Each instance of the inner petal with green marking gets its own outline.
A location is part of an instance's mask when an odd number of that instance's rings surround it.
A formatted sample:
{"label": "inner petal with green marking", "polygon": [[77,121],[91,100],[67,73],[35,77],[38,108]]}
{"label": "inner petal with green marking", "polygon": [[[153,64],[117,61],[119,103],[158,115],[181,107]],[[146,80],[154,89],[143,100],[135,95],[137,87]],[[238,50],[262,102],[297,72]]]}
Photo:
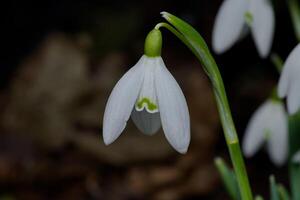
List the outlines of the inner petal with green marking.
{"label": "inner petal with green marking", "polygon": [[158,100],[157,99],[155,84],[154,82],[155,78],[155,74],[154,74],[156,67],[154,58],[148,58],[148,65],[145,65],[145,71],[144,78],[140,92],[136,102],[135,107],[136,111],[141,111],[145,110],[149,113],[155,113],[159,112]]}
{"label": "inner petal with green marking", "polygon": [[272,134],[270,129],[269,128],[265,128],[264,131],[264,136],[265,140],[269,140],[271,136],[271,134]]}
{"label": "inner petal with green marking", "polygon": [[144,98],[138,100],[136,104],[136,107],[138,111],[140,111],[144,109],[145,108],[147,109],[145,110],[152,112],[156,112],[158,111],[158,107],[156,103],[153,101],[151,101],[151,99],[146,97],[142,97]]}

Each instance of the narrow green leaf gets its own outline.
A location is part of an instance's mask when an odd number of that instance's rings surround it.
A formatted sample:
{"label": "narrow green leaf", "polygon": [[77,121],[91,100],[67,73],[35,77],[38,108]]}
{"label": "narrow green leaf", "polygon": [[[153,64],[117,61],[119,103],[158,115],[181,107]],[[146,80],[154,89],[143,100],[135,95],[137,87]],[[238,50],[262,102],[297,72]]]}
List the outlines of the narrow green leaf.
{"label": "narrow green leaf", "polygon": [[[185,37],[189,44],[188,46],[190,49],[199,60],[202,64],[206,72],[209,77],[216,73],[214,68],[213,67],[209,67],[207,66],[215,65],[214,60],[211,56],[209,52],[209,49],[201,35],[190,25],[179,18],[171,14],[166,12],[161,12],[162,16],[171,24]],[[213,81],[215,80],[210,79]]]}
{"label": "narrow green leaf", "polygon": [[296,114],[289,117],[289,170],[290,180],[292,199],[295,200],[300,200],[300,194],[299,190],[300,186],[300,165],[291,161],[292,158],[296,152],[300,149],[300,133],[299,135],[300,129],[300,112],[296,113]]}
{"label": "narrow green leaf", "polygon": [[298,0],[289,0],[287,1],[289,9],[289,10],[293,25],[295,34],[297,39],[298,39],[299,42],[300,40],[300,6]]}
{"label": "narrow green leaf", "polygon": [[240,193],[243,200],[251,200],[253,199],[251,190],[243,158],[240,147],[239,142],[234,123],[232,117],[227,98],[223,81],[217,65],[209,50],[209,49],[205,42],[201,36],[192,26],[175,16],[171,14],[166,12],[162,12],[163,17],[181,34],[179,37],[175,34],[184,44],[186,44],[198,59],[209,77],[213,86],[213,90],[217,104],[226,141],[234,169],[239,188]]}
{"label": "narrow green leaf", "polygon": [[240,196],[237,183],[236,178],[233,171],[227,167],[225,163],[222,158],[216,158],[215,160],[215,164],[220,174],[225,187],[230,196],[233,200],[239,200],[240,198]]}
{"label": "narrow green leaf", "polygon": [[218,67],[207,46],[204,40],[201,36],[192,26],[175,16],[171,14],[166,12],[162,12],[163,17],[179,31],[183,35],[185,39],[183,42],[187,42],[190,49],[198,59],[202,65],[211,81],[213,85],[218,107],[220,111],[221,120],[223,119],[228,122],[224,125],[225,131],[225,136],[228,143],[232,143],[238,140],[235,128],[232,119],[231,114],[228,103],[222,78],[219,71]]}
{"label": "narrow green leaf", "polygon": [[300,186],[300,165],[290,162],[289,169],[290,176],[291,188],[292,196],[293,200],[300,200],[300,194],[299,190]]}
{"label": "narrow green leaf", "polygon": [[[189,36],[188,38],[194,41],[198,41],[200,45],[204,47],[208,50],[208,45],[207,47],[206,43],[200,34],[190,25],[184,21],[174,15],[171,14],[167,12],[161,12],[162,16],[170,23],[175,26],[183,35],[187,35]],[[175,25],[176,23],[176,26]]]}
{"label": "narrow green leaf", "polygon": [[270,191],[271,195],[269,196],[271,196],[271,200],[280,200],[279,194],[277,188],[274,176],[272,174],[270,177]]}
{"label": "narrow green leaf", "polygon": [[283,200],[290,200],[290,196],[288,192],[284,186],[280,184],[278,184],[277,188],[279,193],[280,199]]}
{"label": "narrow green leaf", "polygon": [[281,73],[283,66],[284,63],[281,57],[276,53],[272,53],[270,59],[271,57],[271,61],[277,70],[279,74]]}

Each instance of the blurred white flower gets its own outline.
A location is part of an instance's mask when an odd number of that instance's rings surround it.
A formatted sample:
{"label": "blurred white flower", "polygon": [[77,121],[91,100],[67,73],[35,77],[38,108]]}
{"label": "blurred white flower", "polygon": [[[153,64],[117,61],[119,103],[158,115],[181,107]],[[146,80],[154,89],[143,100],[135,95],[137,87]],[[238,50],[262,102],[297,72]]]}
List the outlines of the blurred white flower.
{"label": "blurred white flower", "polygon": [[300,150],[296,152],[292,158],[292,161],[295,163],[299,163],[300,165]]}
{"label": "blurred white flower", "polygon": [[188,148],[190,140],[190,122],[187,104],[184,96],[179,86],[174,78],[168,70],[160,56],[154,57],[149,57],[144,54],[135,66],[130,69],[118,82],[114,88],[108,100],[105,110],[103,122],[103,136],[105,144],[108,145],[118,138],[125,127],[130,115],[138,128],[147,135],[151,135],[158,131],[162,123],[162,128],[169,143],[180,153],[185,153]]}
{"label": "blurred white flower", "polygon": [[275,25],[275,21],[274,12],[269,0],[224,0],[216,16],[215,23],[213,28],[212,43],[213,48],[216,53],[222,53],[230,49],[244,34],[247,30],[249,26],[257,49],[260,56],[264,58],[269,54],[273,39]]}
{"label": "blurred white flower", "polygon": [[286,97],[287,97],[287,106],[289,114],[294,114],[299,110],[300,104],[300,77],[299,79],[300,73],[300,44],[298,44],[292,51],[285,62],[283,68],[279,81],[278,90],[278,94],[281,98]]}
{"label": "blurred white flower", "polygon": [[287,158],[288,150],[288,117],[285,111],[283,103],[277,100],[272,100],[270,99],[261,105],[254,113],[250,120],[245,132],[245,135],[243,139],[243,151],[246,157],[250,157],[254,155],[266,141],[267,150],[271,159],[273,163],[279,166],[283,165]]}

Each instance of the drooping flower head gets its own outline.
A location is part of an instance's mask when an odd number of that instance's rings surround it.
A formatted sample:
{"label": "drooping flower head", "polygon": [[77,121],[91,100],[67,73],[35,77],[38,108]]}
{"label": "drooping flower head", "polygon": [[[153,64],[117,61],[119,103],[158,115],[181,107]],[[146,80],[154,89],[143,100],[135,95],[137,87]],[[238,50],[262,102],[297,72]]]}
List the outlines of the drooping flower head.
{"label": "drooping flower head", "polygon": [[272,7],[269,0],[224,0],[224,1],[219,10],[216,17],[214,27],[213,26],[212,44],[213,48],[216,53],[222,53],[226,51],[232,47],[241,37],[245,35],[245,32],[248,32],[249,27],[259,54],[263,58],[268,55],[272,44],[274,32],[275,23],[274,14]]}
{"label": "drooping flower head", "polygon": [[259,149],[266,142],[267,151],[269,154],[271,161],[275,164],[279,166],[283,165],[287,158],[288,154],[288,117],[285,111],[283,103],[278,100],[269,99],[259,107],[252,116],[247,126],[243,140],[243,151],[246,157],[252,157]]}
{"label": "drooping flower head", "polygon": [[161,32],[157,29],[153,29],[148,35],[145,42],[145,53],[140,59],[117,83],[110,95],[105,109],[103,121],[103,137],[105,144],[109,144],[119,137],[122,132],[125,128],[128,120],[130,116],[141,132],[148,135],[152,135],[158,131],[162,125],[162,127],[165,135],[170,144],[180,153],[185,153],[188,148],[190,140],[190,122],[187,104],[184,96],[178,84],[166,67],[160,55],[161,53],[162,39]]}
{"label": "drooping flower head", "polygon": [[287,106],[289,114],[294,114],[299,110],[300,106],[300,77],[299,79],[300,73],[300,44],[298,44],[292,51],[285,62],[283,68],[279,81],[278,90],[278,94],[281,98],[286,97],[287,97]]}

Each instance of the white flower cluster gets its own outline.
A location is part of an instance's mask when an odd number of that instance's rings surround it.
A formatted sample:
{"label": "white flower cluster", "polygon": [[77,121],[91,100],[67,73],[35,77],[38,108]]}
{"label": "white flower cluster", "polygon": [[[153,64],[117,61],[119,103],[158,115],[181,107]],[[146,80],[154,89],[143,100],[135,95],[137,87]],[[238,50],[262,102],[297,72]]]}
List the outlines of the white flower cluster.
{"label": "white flower cluster", "polygon": [[[268,100],[260,106],[251,118],[245,132],[243,143],[244,154],[249,157],[253,156],[265,142],[267,145],[267,150],[272,161],[279,166],[284,164],[288,157],[288,114],[296,114],[300,108],[300,44],[298,44],[288,57],[283,67],[278,86],[278,97],[287,99],[287,114],[285,110],[283,102],[279,100]],[[213,48],[216,53],[223,53],[229,49],[250,30],[251,32],[260,57],[265,58],[269,54],[272,44],[275,25],[275,19],[273,9],[269,0],[224,0],[217,14],[214,26],[212,41]],[[300,150],[293,158],[294,161],[300,163]]]}

